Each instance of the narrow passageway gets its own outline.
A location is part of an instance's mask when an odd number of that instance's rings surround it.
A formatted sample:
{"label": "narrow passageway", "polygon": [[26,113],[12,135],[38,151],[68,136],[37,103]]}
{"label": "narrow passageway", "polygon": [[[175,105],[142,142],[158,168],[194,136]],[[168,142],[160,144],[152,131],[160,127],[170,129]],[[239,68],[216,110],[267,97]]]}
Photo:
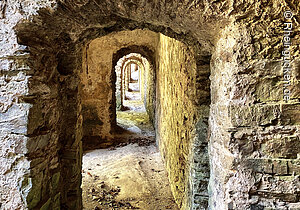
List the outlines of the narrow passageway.
{"label": "narrow passageway", "polygon": [[162,209],[170,209],[174,210],[178,209],[171,192],[167,175],[158,150],[155,144],[155,133],[141,98],[139,90],[138,76],[135,75],[129,84],[129,89],[126,93],[127,100],[124,100],[125,111],[117,111],[117,117],[118,131],[115,135],[119,142],[124,142],[107,149],[99,149],[86,152],[83,157],[83,168],[82,172],[83,178],[82,184],[83,194],[83,205],[84,209],[143,209],[147,210]]}

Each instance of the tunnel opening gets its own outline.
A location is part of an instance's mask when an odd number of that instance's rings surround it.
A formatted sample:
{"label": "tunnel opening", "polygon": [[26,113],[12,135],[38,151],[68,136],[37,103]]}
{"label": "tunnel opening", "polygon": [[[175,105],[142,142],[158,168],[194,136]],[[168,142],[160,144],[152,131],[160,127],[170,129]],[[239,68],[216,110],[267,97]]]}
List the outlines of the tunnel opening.
{"label": "tunnel opening", "polygon": [[[127,91],[125,88],[125,95],[124,93],[125,99],[126,100],[136,100],[136,101],[141,99],[141,94],[139,85],[140,81],[139,76],[140,78],[139,71],[139,67],[133,60],[133,62],[127,65],[128,71],[129,77],[128,87]],[[131,94],[132,92],[132,96]]]}
{"label": "tunnel opening", "polygon": [[[193,202],[198,202],[197,206],[208,207],[208,193],[207,189],[209,177],[209,165],[207,147],[207,133],[208,101],[203,99],[210,96],[202,93],[200,99],[196,91],[200,85],[205,88],[201,90],[209,90],[209,85],[204,77],[198,78],[197,64],[201,63],[204,68],[210,62],[205,57],[200,61],[195,58],[194,49],[177,40],[160,34],[145,30],[134,30],[121,32],[98,38],[87,44],[84,56],[84,68],[81,78],[84,88],[81,94],[85,96],[82,101],[83,106],[102,111],[96,115],[104,122],[102,126],[87,124],[94,115],[83,115],[83,144],[91,139],[84,136],[102,136],[88,143],[96,148],[108,148],[122,151],[136,144],[141,148],[153,147],[151,154],[156,154],[158,150],[153,149],[158,146],[166,168],[172,169],[166,172],[162,169],[156,170],[155,166],[160,169],[163,162],[146,163],[149,156],[140,154],[144,159],[138,161],[140,170],[150,170],[142,167],[148,164],[153,166],[150,171],[155,172],[161,172],[162,177],[156,178],[167,188],[163,188],[166,196],[170,196],[168,192],[172,192],[173,203],[170,197],[164,198],[162,192],[158,198],[156,192],[160,192],[159,187],[155,184],[149,184],[155,188],[148,191],[156,198],[146,205],[141,199],[138,203],[128,202],[133,206],[138,206],[144,209],[157,208],[158,203],[156,201],[160,200],[160,209],[172,205],[175,210],[174,199],[177,206],[193,205],[185,203],[189,197],[193,197]],[[84,153],[83,161],[84,176],[83,183],[88,183],[84,178],[90,178],[93,167],[87,168],[89,157],[95,155],[95,150]],[[89,91],[97,88],[103,84],[100,93],[105,86],[112,92],[100,97]],[[96,192],[90,192],[83,187],[84,202]],[[128,183],[121,178],[118,186],[121,194],[126,191],[126,187],[120,185]],[[168,181],[163,181],[163,173],[167,173]],[[144,191],[140,190],[140,199],[145,198]],[[202,174],[197,180],[193,178],[198,173]],[[195,158],[201,154],[201,161]],[[101,110],[108,108],[108,113]],[[108,168],[103,166],[102,172]],[[133,159],[130,164],[137,162]],[[89,92],[93,98],[89,99]],[[96,189],[88,184],[89,188]],[[162,201],[172,202],[166,204]],[[110,42],[117,43],[115,46]],[[103,117],[104,113],[108,118]],[[124,167],[128,164],[123,163]],[[138,66],[140,70],[138,75]],[[201,69],[207,71],[210,69]]]}
{"label": "tunnel opening", "polygon": [[[83,207],[87,209],[97,207],[101,209],[107,208],[106,204],[112,204],[119,208],[125,205],[143,209],[162,208],[168,208],[177,209],[177,205],[174,201],[164,166],[159,154],[159,151],[155,143],[155,137],[154,122],[150,120],[150,115],[154,115],[155,111],[154,99],[156,95],[155,79],[156,65],[155,59],[156,43],[158,38],[158,34],[147,31],[130,31],[122,33],[124,35],[114,34],[112,39],[122,39],[123,41],[121,47],[117,46],[112,50],[104,53],[106,54],[111,53],[112,64],[107,69],[106,75],[111,74],[110,78],[112,91],[111,104],[115,104],[115,115],[111,115],[116,122],[111,128],[111,144],[106,144],[99,149],[86,151],[83,156],[83,180],[82,184],[83,194]],[[87,63],[84,67],[88,68],[87,79],[90,73],[98,79],[97,72],[100,72],[96,70],[94,75],[91,71],[95,67],[100,66],[105,72],[103,63],[110,63],[99,55],[97,46],[101,46],[102,50],[107,45],[111,45],[106,37],[95,40],[88,44],[85,58]],[[113,200],[108,200],[104,197],[97,197],[97,195],[109,192],[112,189],[119,191]],[[104,105],[98,101],[92,106]],[[140,41],[135,40],[137,36],[140,36]],[[83,116],[83,126],[85,118],[90,116]],[[144,39],[147,34],[151,38]],[[102,186],[102,188],[97,187],[97,183]],[[84,75],[81,80],[84,82]],[[98,84],[102,83],[97,79]],[[102,162],[97,162],[100,158]],[[116,167],[110,167],[111,164]],[[101,199],[101,205],[98,204]],[[139,183],[135,182],[139,179]],[[136,189],[134,193],[132,189]],[[92,165],[99,165],[96,167]],[[122,45],[128,45],[124,47]]]}
{"label": "tunnel opening", "polygon": [[[64,126],[58,128],[60,141],[59,146],[52,148],[57,150],[58,168],[46,172],[55,175],[60,184],[58,197],[63,208],[81,208],[84,202],[96,206],[101,202],[100,196],[95,200],[90,200],[96,193],[116,191],[115,196],[127,191],[115,188],[119,184],[103,185],[104,178],[94,173],[93,169],[97,170],[101,168],[101,164],[91,167],[97,148],[105,156],[110,156],[104,151],[122,144],[127,144],[123,148],[133,147],[131,143],[138,143],[143,142],[153,149],[148,151],[148,156],[138,155],[149,161],[145,164],[149,174],[160,174],[155,176],[166,188],[162,188],[156,183],[148,184],[149,188],[146,194],[158,199],[149,201],[149,196],[136,196],[148,201],[141,205],[156,206],[158,200],[166,207],[170,205],[174,208],[188,206],[201,206],[206,208],[208,204],[208,190],[209,168],[207,146],[207,138],[209,99],[209,56],[196,56],[197,47],[188,45],[176,39],[148,30],[137,29],[112,33],[91,40],[81,45],[77,51],[75,46],[67,48],[74,53],[55,54],[54,60],[59,55],[59,72],[54,71],[55,79],[63,81],[56,87],[56,83],[50,80],[52,91],[59,90],[61,98],[57,102],[57,113],[61,115],[60,119]],[[141,63],[141,72],[148,66],[149,71],[144,71],[145,76],[140,76],[140,85],[141,101],[146,110],[143,114],[150,124],[143,119],[140,124],[152,130],[146,131],[134,125],[130,129],[137,135],[132,139],[132,134],[124,137],[127,127],[120,132],[117,120],[117,115],[126,113],[117,109],[118,97],[126,101],[124,93],[117,95],[117,76],[115,68],[120,58],[134,54],[135,64]],[[125,200],[118,200],[117,205],[139,205]],[[33,206],[40,205],[44,201],[39,200],[29,204]],[[93,187],[84,183],[96,183],[104,188]],[[142,168],[144,160],[138,160],[138,166]],[[154,191],[158,191],[160,195],[153,196]],[[163,172],[168,179],[163,181]],[[35,182],[34,187],[39,188],[39,184]],[[130,59],[125,66],[133,63]],[[34,108],[40,109],[38,102]],[[77,132],[69,132],[71,127]],[[201,154],[201,163],[197,158]],[[78,69],[73,74],[71,69]],[[156,157],[149,158],[149,153]],[[31,79],[39,78],[38,74]],[[55,63],[50,62],[48,68]],[[69,175],[74,178],[68,180]],[[111,180],[118,176],[113,175]],[[142,62],[144,57],[147,62]]]}
{"label": "tunnel opening", "polygon": [[140,100],[141,98],[141,94],[139,84],[140,80],[139,69],[139,65],[137,65],[133,60],[132,62],[128,64],[125,68],[128,68],[128,87],[129,88],[125,89],[124,98],[126,100]]}
{"label": "tunnel opening", "polygon": [[125,110],[130,108],[125,103],[133,100],[136,101],[142,101],[146,107],[145,101],[141,99],[147,96],[144,93],[145,85],[147,88],[147,84],[145,80],[145,76],[144,72],[153,71],[153,70],[147,68],[151,68],[149,63],[147,59],[140,54],[136,53],[131,53],[126,55],[119,59],[115,67],[116,77],[116,93],[115,91],[116,99],[116,110]]}
{"label": "tunnel opening", "polygon": [[[116,100],[116,113],[117,123],[115,133],[126,130],[139,134],[143,134],[147,133],[146,128],[141,128],[142,124],[146,125],[150,123],[149,114],[146,108],[149,104],[147,100],[149,91],[154,90],[154,87],[148,88],[150,79],[146,80],[147,76],[151,74],[149,71],[155,71],[147,59],[138,53],[131,53],[124,56],[118,60],[115,66],[115,70],[116,80],[115,84],[116,86],[115,96]],[[139,125],[140,126],[136,127],[127,128],[131,123]],[[152,86],[154,83],[154,78],[150,78],[152,79]],[[132,121],[126,123],[126,119]],[[151,93],[151,95],[155,95],[155,93]],[[154,128],[150,128],[151,131]],[[119,53],[117,51],[116,55]]]}
{"label": "tunnel opening", "polygon": [[[50,206],[61,206],[65,209],[74,209],[82,207],[82,194],[81,185],[82,175],[90,177],[95,181],[97,175],[90,175],[88,168],[82,174],[82,164],[83,152],[98,148],[103,149],[111,147],[121,142],[116,140],[117,116],[116,84],[115,65],[120,58],[131,53],[139,53],[147,59],[154,70],[149,72],[146,83],[141,82],[140,91],[144,88],[146,97],[141,96],[151,123],[154,127],[156,144],[164,163],[173,198],[179,208],[188,208],[192,206],[201,206],[206,207],[208,203],[208,195],[207,188],[209,176],[209,170],[207,144],[208,114],[210,99],[209,80],[210,68],[209,70],[210,57],[205,50],[203,54],[198,42],[193,42],[191,37],[186,40],[187,34],[179,35],[169,29],[151,27],[143,29],[127,30],[111,29],[104,32],[94,31],[83,31],[75,42],[71,39],[58,39],[57,51],[45,52],[44,48],[29,40],[25,31],[29,28],[20,25],[19,32],[20,43],[30,46],[37,46],[30,49],[30,59],[32,68],[41,69],[41,63],[48,59],[47,63],[43,64],[48,75],[38,84],[48,86],[51,93],[58,93],[57,100],[46,99],[39,101],[27,101],[34,104],[34,109],[46,111],[42,105],[46,103],[50,105],[58,117],[53,117],[53,126],[48,132],[53,132],[55,141],[50,145],[55,152],[45,155],[57,158],[57,165],[53,168],[42,171],[35,171],[30,176],[34,179],[33,192],[29,191],[29,202],[31,207],[44,206],[47,193],[31,201],[33,195],[42,185],[35,177],[54,177],[58,186],[50,195]],[[43,71],[35,71],[31,78],[31,84],[38,82]],[[31,124],[35,134],[29,138],[38,138],[40,125],[35,124],[33,120]],[[202,162],[196,160],[200,153]],[[203,167],[197,168],[197,164],[203,163]],[[49,118],[45,118],[44,124],[48,123]],[[35,87],[31,86],[31,90],[34,94]],[[160,169],[151,171],[159,173]],[[143,84],[151,84],[145,88]],[[33,116],[36,112],[31,108]],[[67,46],[61,50],[62,45]],[[203,132],[200,136],[197,132]],[[91,193],[96,190],[91,189]]]}

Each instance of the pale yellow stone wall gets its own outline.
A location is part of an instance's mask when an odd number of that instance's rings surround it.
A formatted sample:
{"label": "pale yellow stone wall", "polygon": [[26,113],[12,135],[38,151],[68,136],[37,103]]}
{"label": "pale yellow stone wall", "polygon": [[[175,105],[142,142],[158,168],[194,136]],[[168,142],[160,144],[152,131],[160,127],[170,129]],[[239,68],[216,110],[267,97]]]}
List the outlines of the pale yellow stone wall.
{"label": "pale yellow stone wall", "polygon": [[193,132],[195,121],[198,117],[198,113],[197,108],[194,102],[196,95],[196,64],[193,52],[191,49],[181,42],[160,34],[160,44],[158,50],[157,63],[158,67],[157,72],[157,98],[156,131],[161,153],[165,161],[165,165],[168,172],[171,188],[177,204],[184,209],[187,204],[187,199],[189,168],[190,149],[194,136]]}

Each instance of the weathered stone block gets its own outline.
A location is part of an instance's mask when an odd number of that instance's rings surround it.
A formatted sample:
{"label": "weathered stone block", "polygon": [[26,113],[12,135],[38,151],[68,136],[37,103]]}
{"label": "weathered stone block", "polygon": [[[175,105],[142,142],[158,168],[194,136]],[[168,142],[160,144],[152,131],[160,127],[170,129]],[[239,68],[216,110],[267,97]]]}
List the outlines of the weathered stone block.
{"label": "weathered stone block", "polygon": [[250,168],[254,171],[260,173],[264,173],[271,174],[273,173],[272,160],[268,159],[247,159],[245,162],[247,168]]}
{"label": "weathered stone block", "polygon": [[37,137],[32,137],[28,139],[27,145],[28,153],[36,152],[38,150],[44,149],[49,143],[51,138],[51,134],[49,132],[48,134],[36,136]]}
{"label": "weathered stone block", "polygon": [[276,139],[268,141],[264,144],[262,144],[261,149],[262,147],[261,151],[266,155],[270,157],[277,158],[285,158],[290,159],[297,158],[297,154],[299,154],[300,152],[300,141],[299,136],[286,136],[288,137],[284,137],[281,139]]}
{"label": "weathered stone block", "polygon": [[53,204],[53,210],[60,210],[61,209],[60,206],[60,199],[61,193],[59,193],[54,197]]}
{"label": "weathered stone block", "polygon": [[299,210],[300,208],[300,202],[296,202],[298,203],[292,203],[288,204],[288,206],[289,210]]}
{"label": "weathered stone block", "polygon": [[255,89],[256,99],[261,102],[274,101],[281,101],[283,98],[283,86],[281,82],[279,77],[274,77],[276,78],[270,78],[262,79],[259,84],[258,83]]}
{"label": "weathered stone block", "polygon": [[27,116],[28,110],[30,106],[29,104],[14,104],[4,113],[0,113],[0,132],[14,133],[19,134],[26,134],[27,130],[27,126],[28,120]]}
{"label": "weathered stone block", "polygon": [[32,188],[29,193],[26,199],[27,199],[28,207],[30,209],[34,208],[40,201],[41,199],[43,179],[43,173],[41,173],[33,178],[31,178],[27,179],[31,182],[32,182]]}
{"label": "weathered stone block", "polygon": [[40,104],[34,104],[30,110],[29,113],[28,117],[29,121],[28,125],[28,129],[27,133],[30,134],[35,133],[33,132],[38,132],[39,128],[40,128],[45,124],[44,113],[42,113],[46,110],[44,110],[42,105]]}
{"label": "weathered stone block", "polygon": [[297,174],[299,173],[299,162],[298,160],[284,159],[247,159],[245,163],[246,163],[246,166],[252,169],[256,172],[269,174],[284,175],[292,174],[293,172]]}
{"label": "weathered stone block", "polygon": [[291,104],[282,104],[281,107],[281,112],[282,114],[281,119],[281,123],[284,125],[300,125],[300,103],[295,103]]}
{"label": "weathered stone block", "polygon": [[231,118],[231,122],[233,126],[237,127],[258,126],[267,125],[276,123],[276,120],[279,119],[280,113],[280,106],[278,105],[253,105],[249,106],[231,105],[229,108]]}
{"label": "weathered stone block", "polygon": [[288,168],[289,174],[300,175],[300,160],[298,159],[294,159],[296,160],[290,160],[288,163]]}
{"label": "weathered stone block", "polygon": [[273,173],[280,175],[284,175],[288,174],[288,162],[285,160],[272,160],[273,169]]}

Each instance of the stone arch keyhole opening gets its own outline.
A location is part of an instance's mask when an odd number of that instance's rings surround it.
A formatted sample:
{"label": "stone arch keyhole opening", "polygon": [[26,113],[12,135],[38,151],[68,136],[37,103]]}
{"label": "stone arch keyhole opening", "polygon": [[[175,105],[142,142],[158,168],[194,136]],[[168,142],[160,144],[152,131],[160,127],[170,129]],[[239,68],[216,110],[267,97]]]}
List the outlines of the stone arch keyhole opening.
{"label": "stone arch keyhole opening", "polygon": [[[84,136],[88,135],[88,131],[94,132],[93,136],[104,134],[107,132],[105,137],[96,138],[88,143],[91,147],[85,153],[83,157],[83,180],[82,184],[83,194],[83,206],[88,209],[93,207],[89,205],[100,205],[91,200],[91,195],[96,196],[99,192],[103,193],[108,187],[116,191],[118,186],[120,191],[116,197],[118,202],[125,202],[121,199],[124,195],[140,202],[129,202],[134,206],[144,209],[154,208],[159,199],[161,206],[170,205],[177,208],[169,186],[169,182],[155,144],[155,131],[150,116],[155,114],[155,106],[154,99],[156,95],[155,78],[156,65],[155,54],[158,34],[148,31],[137,30],[135,31],[125,31],[94,39],[86,45],[83,57],[84,62],[81,74],[82,90],[84,109],[100,110],[101,115],[91,111],[83,113],[83,120]],[[97,118],[104,122],[102,125],[89,123],[95,118],[95,113]],[[106,115],[110,120],[104,120],[105,106],[112,115]],[[155,183],[156,179],[160,180],[163,187],[159,187],[159,183]],[[152,194],[151,202],[144,202],[150,198],[148,193]],[[99,208],[104,208],[106,204],[104,200]],[[102,93],[107,85],[109,91]],[[84,137],[83,142],[86,146],[85,140],[92,140]],[[100,129],[107,125],[108,130]],[[92,165],[98,163],[98,168]],[[94,181],[94,174],[98,175]],[[150,175],[154,178],[149,181]],[[114,119],[117,123],[113,126]],[[104,188],[98,188],[101,184]],[[138,75],[133,75],[136,71]],[[94,191],[90,192],[91,187]]]}
{"label": "stone arch keyhole opening", "polygon": [[129,80],[128,89],[126,90],[128,92],[139,93],[138,96],[140,97],[137,97],[131,98],[126,95],[126,91],[125,93],[125,99],[132,100],[137,100],[141,99],[140,94],[140,79],[141,81],[140,74],[140,69],[138,64],[134,61],[133,61],[125,67],[125,69],[128,68]]}
{"label": "stone arch keyhole opening", "polygon": [[[121,122],[125,115],[126,111],[130,111],[131,118],[131,122],[134,122],[135,120],[142,121],[139,123],[145,124],[149,123],[149,113],[146,111],[152,109],[149,106],[149,98],[155,96],[155,92],[150,91],[155,91],[154,82],[154,77],[148,79],[149,75],[154,75],[155,68],[151,65],[147,58],[140,54],[131,52],[118,60],[114,68],[116,77],[115,87],[116,109],[117,124],[116,129],[118,130],[121,126],[124,130],[124,118],[123,120],[123,127]],[[137,133],[142,133],[145,131],[137,129]],[[114,54],[119,58],[118,52]],[[133,131],[133,127],[128,129]],[[154,124],[151,122],[152,126]],[[148,106],[148,109],[145,108]],[[123,50],[121,49],[119,52]],[[138,123],[137,121],[134,123]]]}
{"label": "stone arch keyhole opening", "polygon": [[[33,91],[45,96],[37,100],[27,97],[26,102],[33,104],[30,110],[29,124],[30,132],[28,146],[33,154],[43,154],[47,157],[56,161],[49,166],[38,164],[40,168],[31,172],[33,183],[27,202],[32,207],[47,205],[74,209],[81,208],[83,204],[100,205],[89,199],[94,195],[104,189],[118,191],[117,186],[128,183],[119,177],[128,177],[129,174],[122,175],[110,170],[109,161],[112,156],[103,151],[123,144],[127,145],[142,144],[153,149],[145,153],[156,155],[152,160],[162,156],[163,162],[162,167],[153,168],[157,163],[149,161],[146,165],[140,164],[144,160],[132,161],[150,173],[157,174],[157,179],[166,170],[166,188],[158,187],[159,182],[143,184],[156,187],[160,195],[155,197],[165,206],[164,201],[172,201],[175,208],[195,205],[200,206],[207,206],[208,201],[207,190],[209,171],[207,147],[208,107],[210,97],[208,81],[210,56],[196,56],[197,45],[190,45],[162,34],[148,30],[135,29],[111,33],[88,40],[80,44],[71,42],[65,33],[62,43],[69,42],[64,50],[54,50],[50,53],[45,51],[43,47],[32,48],[30,60],[32,68],[36,69],[30,80],[32,95],[37,94]],[[133,53],[140,54],[130,58],[125,65],[133,61],[139,65],[142,72],[143,68],[150,70],[140,74],[140,83],[141,101],[146,110],[138,114],[137,120],[138,124],[127,124],[133,115],[129,112],[117,110],[116,84],[117,78],[115,67],[120,58]],[[53,141],[41,148],[33,143],[37,139],[44,140],[49,135],[53,136]],[[21,42],[35,47],[36,43],[27,42],[26,26],[20,35]],[[51,195],[44,193],[33,199],[34,193],[51,185]],[[106,154],[105,159],[97,158],[107,165],[103,169],[101,163],[95,163],[95,155]],[[135,186],[139,189],[146,189],[143,195],[156,192],[152,187]],[[101,187],[103,180],[105,185],[114,187],[105,188],[87,187],[96,183]],[[104,171],[110,172],[109,181],[102,177]],[[199,168],[197,159],[200,155],[204,164]],[[124,122],[118,121],[117,115],[125,115]],[[42,186],[39,178],[43,178],[47,186]],[[136,198],[148,198],[135,193]],[[39,92],[47,87],[49,92]],[[139,153],[136,157],[148,157]],[[148,62],[143,62],[140,57],[144,57]],[[204,149],[194,151],[196,147],[200,147]],[[132,190],[127,189],[128,194],[133,194]],[[151,205],[156,205],[156,201],[152,200]],[[92,170],[100,170],[99,175]],[[162,195],[166,195],[169,199],[163,199]],[[48,198],[50,203],[42,203]],[[37,116],[39,110],[43,113]],[[36,124],[36,118],[41,120]],[[32,154],[32,160],[37,158]],[[118,157],[118,161],[124,157],[114,156]],[[123,162],[122,166],[129,166]],[[120,192],[127,192],[125,188]],[[50,176],[51,180],[45,179]]]}
{"label": "stone arch keyhole opening", "polygon": [[[139,53],[131,53],[124,56],[118,60],[115,67],[116,79],[115,85],[116,83],[116,110],[122,110],[129,109],[124,104],[131,100],[142,100],[146,107],[147,96],[145,92],[145,88],[147,88],[149,81],[145,80],[147,75],[148,75],[148,71],[155,71],[151,65],[150,65],[148,60]],[[154,90],[154,87],[150,88]],[[151,79],[154,80],[154,78]]]}

